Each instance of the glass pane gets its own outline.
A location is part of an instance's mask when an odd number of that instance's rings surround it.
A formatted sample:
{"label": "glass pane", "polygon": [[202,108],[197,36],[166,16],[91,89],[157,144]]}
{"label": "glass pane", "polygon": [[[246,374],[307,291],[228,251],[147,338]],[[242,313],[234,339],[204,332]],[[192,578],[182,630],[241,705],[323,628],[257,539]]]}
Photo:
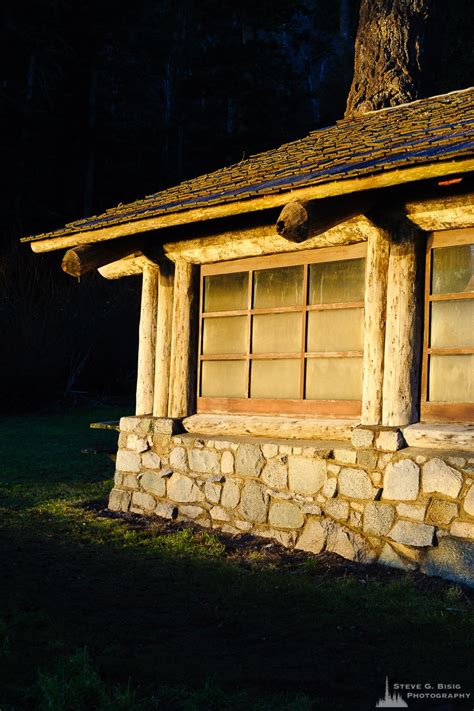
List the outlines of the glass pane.
{"label": "glass pane", "polygon": [[249,274],[245,272],[208,276],[204,278],[204,311],[219,311],[242,310],[248,308],[248,282]]}
{"label": "glass pane", "polygon": [[474,346],[474,300],[470,299],[458,300],[434,302],[431,303],[431,332],[430,345],[434,348],[445,348],[468,347]]}
{"label": "glass pane", "polygon": [[333,309],[321,311],[312,311],[308,313],[307,351],[357,351],[363,349],[363,308],[355,309]]}
{"label": "glass pane", "polygon": [[323,400],[360,400],[362,395],[362,374],[363,358],[315,358],[306,360],[306,399]]}
{"label": "glass pane", "polygon": [[294,399],[299,397],[300,377],[300,360],[280,359],[282,360],[261,360],[253,361],[251,367],[251,398],[257,398],[285,399]]}
{"label": "glass pane", "polygon": [[335,303],[363,301],[364,297],[365,273],[365,259],[354,259],[320,263],[310,265],[309,278],[309,304]]}
{"label": "glass pane", "polygon": [[448,247],[438,248],[433,249],[432,268],[432,294],[467,292],[472,292],[474,289],[474,280],[473,276],[474,266],[474,244]]}
{"label": "glass pane", "polygon": [[257,270],[254,274],[254,300],[253,304],[254,308],[273,308],[285,306],[292,306],[301,305],[303,300],[303,266],[294,266],[290,267],[262,270]]}
{"label": "glass pane", "polygon": [[246,397],[246,361],[202,361],[201,380],[201,396],[206,397]]}
{"label": "glass pane", "polygon": [[259,315],[253,316],[253,326],[252,353],[287,353],[300,352],[301,348],[301,343],[302,315],[299,311],[295,313],[283,313]]}
{"label": "glass pane", "polygon": [[474,355],[430,355],[429,378],[429,400],[441,402],[474,402]]}
{"label": "glass pane", "polygon": [[203,318],[203,325],[203,354],[222,354],[247,353],[247,316],[237,316],[235,317]]}

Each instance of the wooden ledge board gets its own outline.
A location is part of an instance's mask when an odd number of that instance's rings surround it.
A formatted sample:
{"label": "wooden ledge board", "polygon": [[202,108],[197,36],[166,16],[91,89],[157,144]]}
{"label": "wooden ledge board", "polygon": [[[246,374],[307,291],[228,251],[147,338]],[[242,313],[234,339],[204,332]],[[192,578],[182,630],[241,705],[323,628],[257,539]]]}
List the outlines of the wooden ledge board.
{"label": "wooden ledge board", "polygon": [[119,421],[107,421],[105,422],[98,422],[90,423],[89,426],[91,429],[114,430],[120,432]]}
{"label": "wooden ledge board", "polygon": [[419,447],[440,450],[448,450],[457,451],[474,452],[474,424],[446,423],[441,424],[423,423],[417,423],[401,429],[405,440],[410,447]]}
{"label": "wooden ledge board", "polygon": [[183,426],[187,432],[197,434],[209,436],[219,435],[224,437],[247,436],[295,440],[350,440],[352,432],[360,423],[358,419],[349,419],[341,420],[335,419],[299,418],[288,416],[260,416],[238,415],[205,415],[199,414],[183,419]]}

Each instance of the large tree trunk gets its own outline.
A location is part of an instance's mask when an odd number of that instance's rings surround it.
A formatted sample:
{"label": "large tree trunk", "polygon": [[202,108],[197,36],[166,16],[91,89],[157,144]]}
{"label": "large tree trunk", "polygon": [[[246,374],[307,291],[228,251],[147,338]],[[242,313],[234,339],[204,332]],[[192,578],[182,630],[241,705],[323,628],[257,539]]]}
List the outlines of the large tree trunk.
{"label": "large tree trunk", "polygon": [[361,0],[359,23],[355,46],[354,77],[348,98],[346,110],[346,117],[412,101],[419,98],[419,82],[421,70],[421,59],[425,25],[431,0]]}

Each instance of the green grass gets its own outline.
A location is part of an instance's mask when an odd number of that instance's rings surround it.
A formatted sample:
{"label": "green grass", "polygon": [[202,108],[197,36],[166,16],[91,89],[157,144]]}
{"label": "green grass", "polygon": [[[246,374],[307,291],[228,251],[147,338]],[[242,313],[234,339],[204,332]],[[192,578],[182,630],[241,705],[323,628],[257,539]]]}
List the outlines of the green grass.
{"label": "green grass", "polygon": [[113,419],[118,414],[108,410],[0,419],[0,710],[34,709],[51,711],[163,709],[245,711],[372,708],[383,691],[385,675],[397,681],[460,683],[469,689],[471,666],[469,650],[474,634],[474,620],[468,595],[456,586],[397,573],[386,576],[338,568],[333,572],[312,557],[298,565],[285,567],[265,564],[265,556],[251,549],[244,564],[232,558],[222,540],[205,531],[142,526],[129,520],[101,517],[95,513],[110,491],[113,465],[104,455],[84,456],[79,450],[99,444],[115,446],[116,433],[88,430],[87,422]]}

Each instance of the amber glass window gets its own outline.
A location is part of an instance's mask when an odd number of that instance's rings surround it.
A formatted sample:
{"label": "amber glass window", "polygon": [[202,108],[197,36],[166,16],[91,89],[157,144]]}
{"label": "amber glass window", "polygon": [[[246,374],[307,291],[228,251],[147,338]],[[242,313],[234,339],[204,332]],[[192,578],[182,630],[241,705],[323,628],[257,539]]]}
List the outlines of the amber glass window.
{"label": "amber glass window", "polygon": [[288,413],[355,416],[359,414],[362,386],[363,322],[365,270],[365,245],[354,245],[348,247],[313,250],[298,254],[265,257],[203,266],[201,270],[199,385],[198,410],[202,412]]}
{"label": "amber glass window", "polygon": [[424,350],[422,403],[422,418],[429,420],[473,421],[474,412],[474,230],[461,230],[434,234],[428,244],[426,274]]}

